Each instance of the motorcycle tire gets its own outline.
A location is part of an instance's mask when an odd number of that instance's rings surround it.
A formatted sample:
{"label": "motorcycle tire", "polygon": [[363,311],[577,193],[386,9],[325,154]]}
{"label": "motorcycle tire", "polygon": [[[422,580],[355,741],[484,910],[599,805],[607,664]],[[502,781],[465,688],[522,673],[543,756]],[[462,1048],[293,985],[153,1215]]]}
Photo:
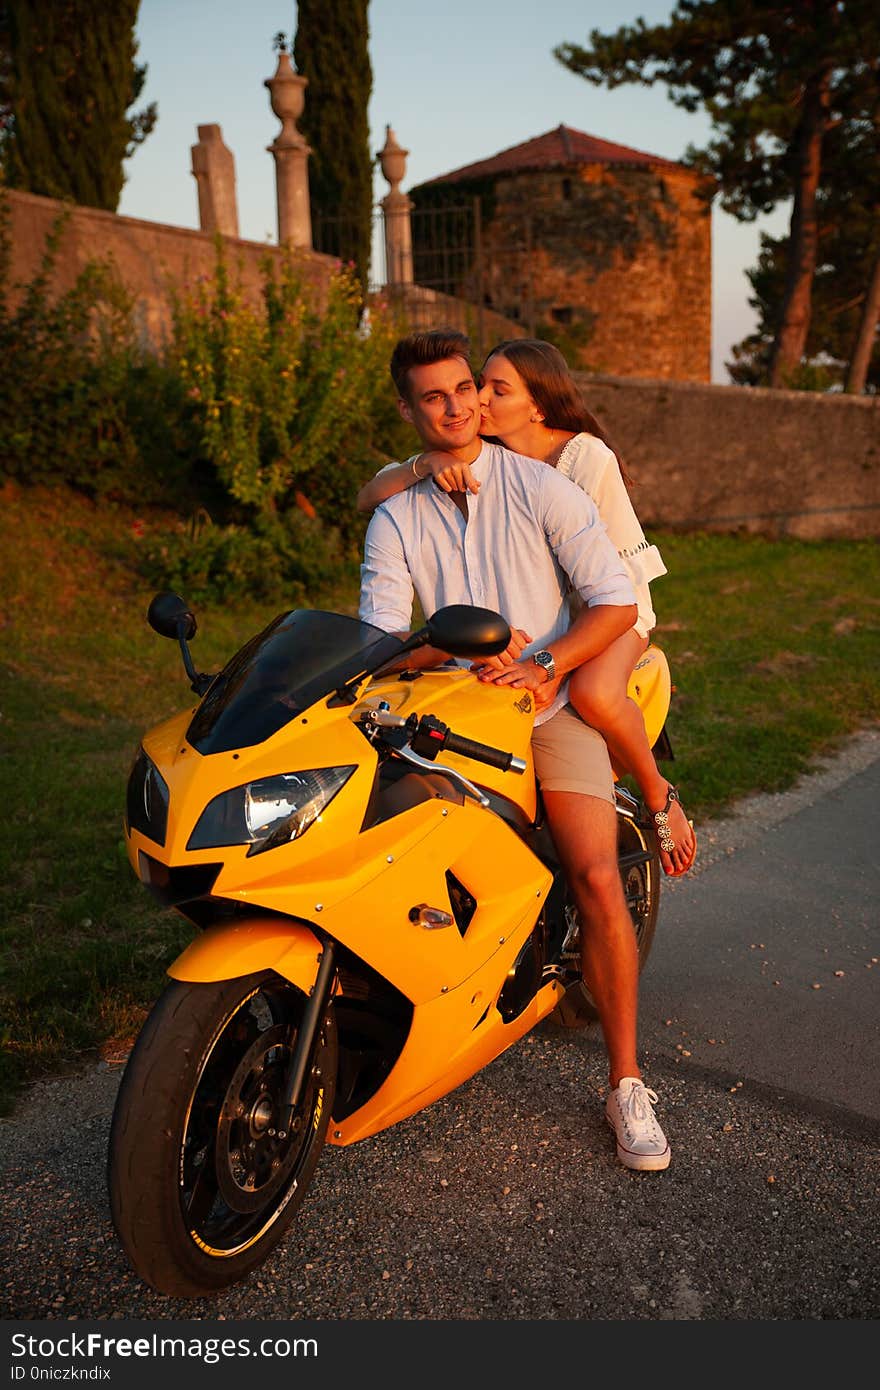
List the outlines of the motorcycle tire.
{"label": "motorcycle tire", "polygon": [[[660,887],[660,860],[651,831],[634,820],[618,814],[618,861],[625,895],[637,941],[639,975],[644,968],[653,942],[659,909]],[[583,980],[576,980],[568,989],[555,1008],[547,1017],[549,1024],[568,1029],[585,1028],[597,1022],[599,1016],[589,991]],[[573,900],[567,892],[566,911],[578,914]]]}
{"label": "motorcycle tire", "polygon": [[181,1297],[209,1296],[238,1281],[262,1263],[284,1235],[306,1195],[323,1147],[334,1101],[338,1061],[338,1041],[332,1005],[319,1029],[297,1119],[285,1134],[275,1118],[306,996],[271,971],[216,983],[171,983],[160,997],[136,1041],[120,1085],[111,1124],[107,1175],[113,1224],[132,1267],[143,1280],[161,1293]]}

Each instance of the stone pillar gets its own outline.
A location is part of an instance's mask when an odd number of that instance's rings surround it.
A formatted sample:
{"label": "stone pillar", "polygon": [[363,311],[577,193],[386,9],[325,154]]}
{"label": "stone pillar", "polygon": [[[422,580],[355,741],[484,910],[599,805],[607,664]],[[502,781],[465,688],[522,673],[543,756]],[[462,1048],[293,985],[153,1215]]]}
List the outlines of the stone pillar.
{"label": "stone pillar", "polygon": [[271,108],[282,124],[282,129],[267,149],[275,158],[278,230],[278,244],[288,243],[295,247],[312,249],[312,238],[308,178],[308,159],[310,148],[295,125],[304,107],[304,92],[308,79],[296,73],[286,49],[279,52],[277,69],[273,77],[263,82],[270,92]]}
{"label": "stone pillar", "polygon": [[391,186],[390,191],[380,203],[383,211],[386,265],[386,282],[391,285],[413,284],[413,268],[411,222],[412,200],[398,188],[405,174],[407,151],[400,146],[390,125],[386,125],[386,142],[378,155],[383,175]]}
{"label": "stone pillar", "polygon": [[196,127],[200,142],[191,147],[192,172],[197,182],[200,230],[238,237],[239,233],[237,207],[235,165],[233,153],[224,145],[220,124],[207,124]]}

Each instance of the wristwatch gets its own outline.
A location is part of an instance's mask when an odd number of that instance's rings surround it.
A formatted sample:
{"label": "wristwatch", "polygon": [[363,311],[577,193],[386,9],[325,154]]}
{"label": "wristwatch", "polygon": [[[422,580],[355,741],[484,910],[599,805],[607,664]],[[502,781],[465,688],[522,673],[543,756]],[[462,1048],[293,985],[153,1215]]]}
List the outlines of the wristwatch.
{"label": "wristwatch", "polygon": [[553,680],[556,674],[555,661],[551,653],[547,650],[541,650],[533,653],[532,660],[546,672],[548,681]]}

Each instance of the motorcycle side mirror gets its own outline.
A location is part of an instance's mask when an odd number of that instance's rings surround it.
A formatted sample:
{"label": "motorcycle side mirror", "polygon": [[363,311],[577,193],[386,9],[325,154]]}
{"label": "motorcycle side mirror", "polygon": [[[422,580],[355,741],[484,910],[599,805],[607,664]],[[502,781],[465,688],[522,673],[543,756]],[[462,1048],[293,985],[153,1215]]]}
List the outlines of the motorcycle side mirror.
{"label": "motorcycle side mirror", "polygon": [[186,673],[190,680],[190,688],[201,697],[213,682],[215,676],[196,672],[187,643],[196,635],[197,627],[196,619],[183,598],[171,591],[163,591],[155,595],[149,606],[147,617],[150,625],[159,635],[178,640]]}
{"label": "motorcycle side mirror", "polygon": [[149,624],[159,635],[176,640],[190,640],[196,635],[197,629],[196,619],[183,598],[170,591],[162,591],[154,596],[149,606],[147,617]]}
{"label": "motorcycle side mirror", "polygon": [[426,623],[427,641],[433,646],[454,656],[475,658],[495,655],[505,650],[511,639],[510,627],[499,614],[491,610],[467,605],[451,605],[438,610]]}

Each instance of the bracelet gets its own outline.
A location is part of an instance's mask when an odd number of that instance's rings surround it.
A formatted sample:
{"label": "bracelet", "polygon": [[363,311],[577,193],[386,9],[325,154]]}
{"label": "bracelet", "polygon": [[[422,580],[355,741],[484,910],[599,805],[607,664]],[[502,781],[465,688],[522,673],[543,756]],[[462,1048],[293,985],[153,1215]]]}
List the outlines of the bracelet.
{"label": "bracelet", "polygon": [[422,455],[418,454],[412,459],[411,466],[414,477],[420,481],[429,475],[420,475],[417,471],[417,464]]}

